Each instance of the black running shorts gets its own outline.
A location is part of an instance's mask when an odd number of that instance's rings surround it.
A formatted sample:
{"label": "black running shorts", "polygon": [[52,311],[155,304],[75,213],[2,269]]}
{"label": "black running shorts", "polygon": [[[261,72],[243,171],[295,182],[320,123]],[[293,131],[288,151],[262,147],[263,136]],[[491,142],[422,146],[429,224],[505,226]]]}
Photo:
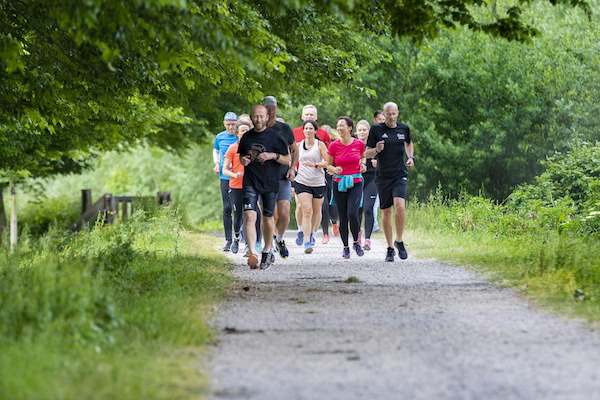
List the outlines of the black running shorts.
{"label": "black running shorts", "polygon": [[296,194],[305,193],[309,193],[311,194],[313,198],[315,198],[319,199],[324,197],[326,192],[326,186],[322,186],[314,187],[304,185],[298,182],[294,182],[294,189],[296,193]]}
{"label": "black running shorts", "polygon": [[261,193],[257,191],[253,186],[249,185],[243,187],[243,211],[257,211],[258,207],[259,197],[262,202],[262,211],[264,216],[268,217],[272,217],[274,212],[276,201],[277,193],[273,192],[269,192]]}
{"label": "black running shorts", "polygon": [[380,208],[385,209],[393,206],[393,199],[396,197],[406,199],[407,193],[407,177],[404,177],[400,176],[390,178],[386,177],[377,177],[376,181],[380,202]]}

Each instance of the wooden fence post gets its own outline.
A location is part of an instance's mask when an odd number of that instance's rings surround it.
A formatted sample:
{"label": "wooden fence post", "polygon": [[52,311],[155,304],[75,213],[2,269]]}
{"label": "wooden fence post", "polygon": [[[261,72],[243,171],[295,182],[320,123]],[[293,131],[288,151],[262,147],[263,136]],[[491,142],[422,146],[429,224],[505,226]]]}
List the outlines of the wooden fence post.
{"label": "wooden fence post", "polygon": [[128,210],[129,202],[125,201],[123,202],[122,203],[122,221],[127,221],[128,217],[129,209]]}
{"label": "wooden fence post", "polygon": [[14,182],[11,182],[10,185],[11,209],[10,222],[10,253],[13,253],[16,249],[18,240],[17,212],[16,189]]}
{"label": "wooden fence post", "polygon": [[86,212],[92,205],[92,193],[91,189],[82,189],[81,191],[81,195],[82,205],[81,212],[82,214]]}

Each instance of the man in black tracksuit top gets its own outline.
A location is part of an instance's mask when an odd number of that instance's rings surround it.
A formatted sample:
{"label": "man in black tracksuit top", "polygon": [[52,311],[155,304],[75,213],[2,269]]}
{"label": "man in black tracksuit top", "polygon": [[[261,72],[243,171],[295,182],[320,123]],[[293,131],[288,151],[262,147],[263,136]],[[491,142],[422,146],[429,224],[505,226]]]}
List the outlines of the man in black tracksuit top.
{"label": "man in black tracksuit top", "polygon": [[[407,259],[407,253],[403,241],[403,233],[405,222],[405,210],[407,193],[408,169],[414,166],[414,148],[411,138],[409,126],[398,122],[399,108],[394,102],[389,102],[384,105],[385,122],[371,126],[367,143],[366,158],[377,158],[378,164],[376,182],[380,201],[380,205],[383,215],[383,227],[388,247],[385,261],[394,261],[395,252],[394,247],[395,245],[401,259]],[[393,242],[392,217],[392,205],[395,211],[396,240]]]}

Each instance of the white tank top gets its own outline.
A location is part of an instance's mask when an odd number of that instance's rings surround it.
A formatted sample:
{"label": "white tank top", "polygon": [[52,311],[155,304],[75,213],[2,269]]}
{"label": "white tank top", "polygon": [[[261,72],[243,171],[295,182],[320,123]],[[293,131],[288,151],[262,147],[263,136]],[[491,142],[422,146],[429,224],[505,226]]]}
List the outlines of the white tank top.
{"label": "white tank top", "polygon": [[304,140],[299,143],[299,168],[296,176],[295,181],[303,185],[311,187],[316,187],[325,186],[325,176],[323,168],[308,167],[303,164],[307,161],[311,161],[314,163],[319,163],[323,161],[321,154],[319,145],[320,143],[316,138],[313,145],[309,150],[305,149],[305,142]]}

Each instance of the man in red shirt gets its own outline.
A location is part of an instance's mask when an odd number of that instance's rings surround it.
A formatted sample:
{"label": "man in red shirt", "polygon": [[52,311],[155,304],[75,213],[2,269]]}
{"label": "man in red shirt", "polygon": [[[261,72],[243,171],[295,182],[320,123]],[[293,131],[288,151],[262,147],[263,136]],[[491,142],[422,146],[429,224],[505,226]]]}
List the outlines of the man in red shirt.
{"label": "man in red shirt", "polygon": [[[318,115],[316,106],[312,105],[305,105],[302,110],[302,114],[301,118],[303,122],[310,121],[317,121]],[[316,134],[316,138],[324,143],[328,147],[331,141],[330,137],[328,132],[323,129],[319,128]],[[301,126],[294,128],[293,132],[296,143],[298,143],[304,140],[304,132],[302,124]]]}

